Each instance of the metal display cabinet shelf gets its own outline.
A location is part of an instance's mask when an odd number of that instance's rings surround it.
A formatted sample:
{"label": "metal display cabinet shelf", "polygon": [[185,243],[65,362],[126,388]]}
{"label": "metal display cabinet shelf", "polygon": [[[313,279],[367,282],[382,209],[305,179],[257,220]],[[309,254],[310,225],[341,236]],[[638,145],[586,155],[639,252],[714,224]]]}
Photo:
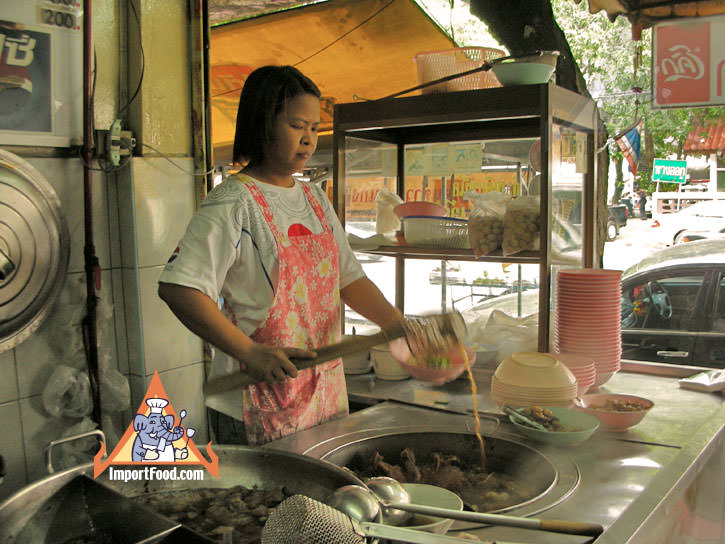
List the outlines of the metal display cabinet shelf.
{"label": "metal display cabinet shelf", "polygon": [[[522,163],[527,174],[535,172],[536,194],[539,198],[540,214],[540,250],[524,252],[504,257],[501,250],[477,260],[470,249],[447,249],[404,246],[385,246],[369,252],[394,257],[396,274],[395,305],[404,312],[404,265],[407,258],[539,264],[539,351],[547,351],[549,347],[552,266],[595,267],[596,181],[595,148],[598,112],[595,103],[586,97],[550,83],[543,84],[413,96],[402,98],[339,104],[334,108],[333,159],[333,205],[344,226],[347,217],[346,200],[348,188],[363,176],[378,175],[394,181],[395,192],[405,200],[406,180],[411,178],[411,167],[405,164],[411,149],[445,145],[454,146],[473,145],[485,157],[484,150],[527,148],[525,154],[519,153],[503,165],[516,170],[517,181],[522,181]],[[575,202],[578,207],[576,241],[564,261],[553,245],[552,231],[571,236],[570,224],[561,230],[556,214],[562,201]],[[483,162],[474,163],[468,175],[472,178],[483,173]],[[570,188],[575,200],[561,200],[556,196],[566,192]],[[440,177],[440,191],[445,202],[446,177]],[[449,157],[450,181],[458,175]],[[524,183],[516,183],[518,195],[524,194]],[[532,151],[537,140],[541,143],[537,151]],[[377,158],[367,162],[363,155]]]}

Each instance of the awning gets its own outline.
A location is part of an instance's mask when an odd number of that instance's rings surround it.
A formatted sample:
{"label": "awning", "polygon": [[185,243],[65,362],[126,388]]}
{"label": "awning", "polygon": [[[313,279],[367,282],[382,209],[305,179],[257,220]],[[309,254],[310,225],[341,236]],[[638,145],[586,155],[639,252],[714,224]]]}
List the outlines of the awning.
{"label": "awning", "polygon": [[[725,14],[725,2],[720,0],[592,0],[587,0],[590,13],[606,12],[609,19],[613,21],[619,14],[627,17],[634,27],[647,28],[661,21],[682,18],[702,17],[714,15]],[[577,4],[583,0],[572,0]]]}
{"label": "awning", "polygon": [[720,121],[706,125],[697,127],[688,134],[684,147],[685,152],[689,153],[708,154],[714,153],[725,150],[725,123]]}
{"label": "awning", "polygon": [[417,72],[414,57],[418,52],[453,48],[456,43],[412,0],[337,0],[317,3],[215,27],[211,31],[210,55],[212,130],[215,164],[230,162],[234,135],[236,110],[240,91],[247,74],[257,67],[270,64],[288,64],[296,66],[319,86],[323,95],[323,131],[332,129],[333,104],[355,101],[356,97],[375,99],[418,85]]}

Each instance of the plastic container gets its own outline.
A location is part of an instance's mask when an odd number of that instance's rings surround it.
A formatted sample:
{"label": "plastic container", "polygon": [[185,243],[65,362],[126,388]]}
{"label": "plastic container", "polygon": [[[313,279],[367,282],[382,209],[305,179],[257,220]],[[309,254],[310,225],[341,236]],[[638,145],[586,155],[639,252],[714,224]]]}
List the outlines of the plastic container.
{"label": "plastic container", "polygon": [[[505,55],[504,51],[498,49],[483,47],[461,47],[445,50],[423,52],[416,54],[414,58],[416,63],[419,83],[422,84],[451,75],[474,69]],[[421,90],[421,94],[425,94],[482,89],[502,86],[491,70],[479,72],[426,87]]]}
{"label": "plastic container", "polygon": [[414,246],[461,249],[470,248],[468,233],[468,224],[467,220],[454,218],[421,216],[409,216],[402,219],[403,234],[407,244]]}

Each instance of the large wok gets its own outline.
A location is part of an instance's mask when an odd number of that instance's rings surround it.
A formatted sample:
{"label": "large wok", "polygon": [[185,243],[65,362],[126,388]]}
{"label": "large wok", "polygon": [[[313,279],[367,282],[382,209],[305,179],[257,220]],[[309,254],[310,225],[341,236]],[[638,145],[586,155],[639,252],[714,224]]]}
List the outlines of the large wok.
{"label": "large wok", "polygon": [[[27,486],[0,504],[0,544],[17,544],[29,542],[59,542],[88,533],[89,522],[95,525],[109,523],[108,531],[113,532],[117,542],[195,542],[193,535],[181,534],[184,530],[179,524],[127,499],[148,492],[242,485],[248,488],[256,485],[261,489],[271,489],[284,485],[290,493],[301,493],[323,502],[332,491],[344,485],[353,484],[363,485],[361,481],[351,473],[330,463],[298,454],[251,446],[212,446],[219,459],[219,479],[206,472],[204,481],[165,481],[161,480],[117,482],[108,479],[108,470],[93,481],[93,464],[89,463],[51,475]],[[52,540],[45,540],[49,534],[53,535]],[[61,531],[65,537],[59,538]]]}

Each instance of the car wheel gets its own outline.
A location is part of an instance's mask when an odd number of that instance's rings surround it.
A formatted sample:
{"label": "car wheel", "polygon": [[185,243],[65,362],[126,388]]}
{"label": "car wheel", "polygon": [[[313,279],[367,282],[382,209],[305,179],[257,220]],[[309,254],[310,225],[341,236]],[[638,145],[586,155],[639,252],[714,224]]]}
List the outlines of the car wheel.
{"label": "car wheel", "polygon": [[618,228],[616,224],[613,220],[609,220],[607,224],[606,234],[607,238],[606,237],[607,241],[612,241],[617,237],[618,233]]}

